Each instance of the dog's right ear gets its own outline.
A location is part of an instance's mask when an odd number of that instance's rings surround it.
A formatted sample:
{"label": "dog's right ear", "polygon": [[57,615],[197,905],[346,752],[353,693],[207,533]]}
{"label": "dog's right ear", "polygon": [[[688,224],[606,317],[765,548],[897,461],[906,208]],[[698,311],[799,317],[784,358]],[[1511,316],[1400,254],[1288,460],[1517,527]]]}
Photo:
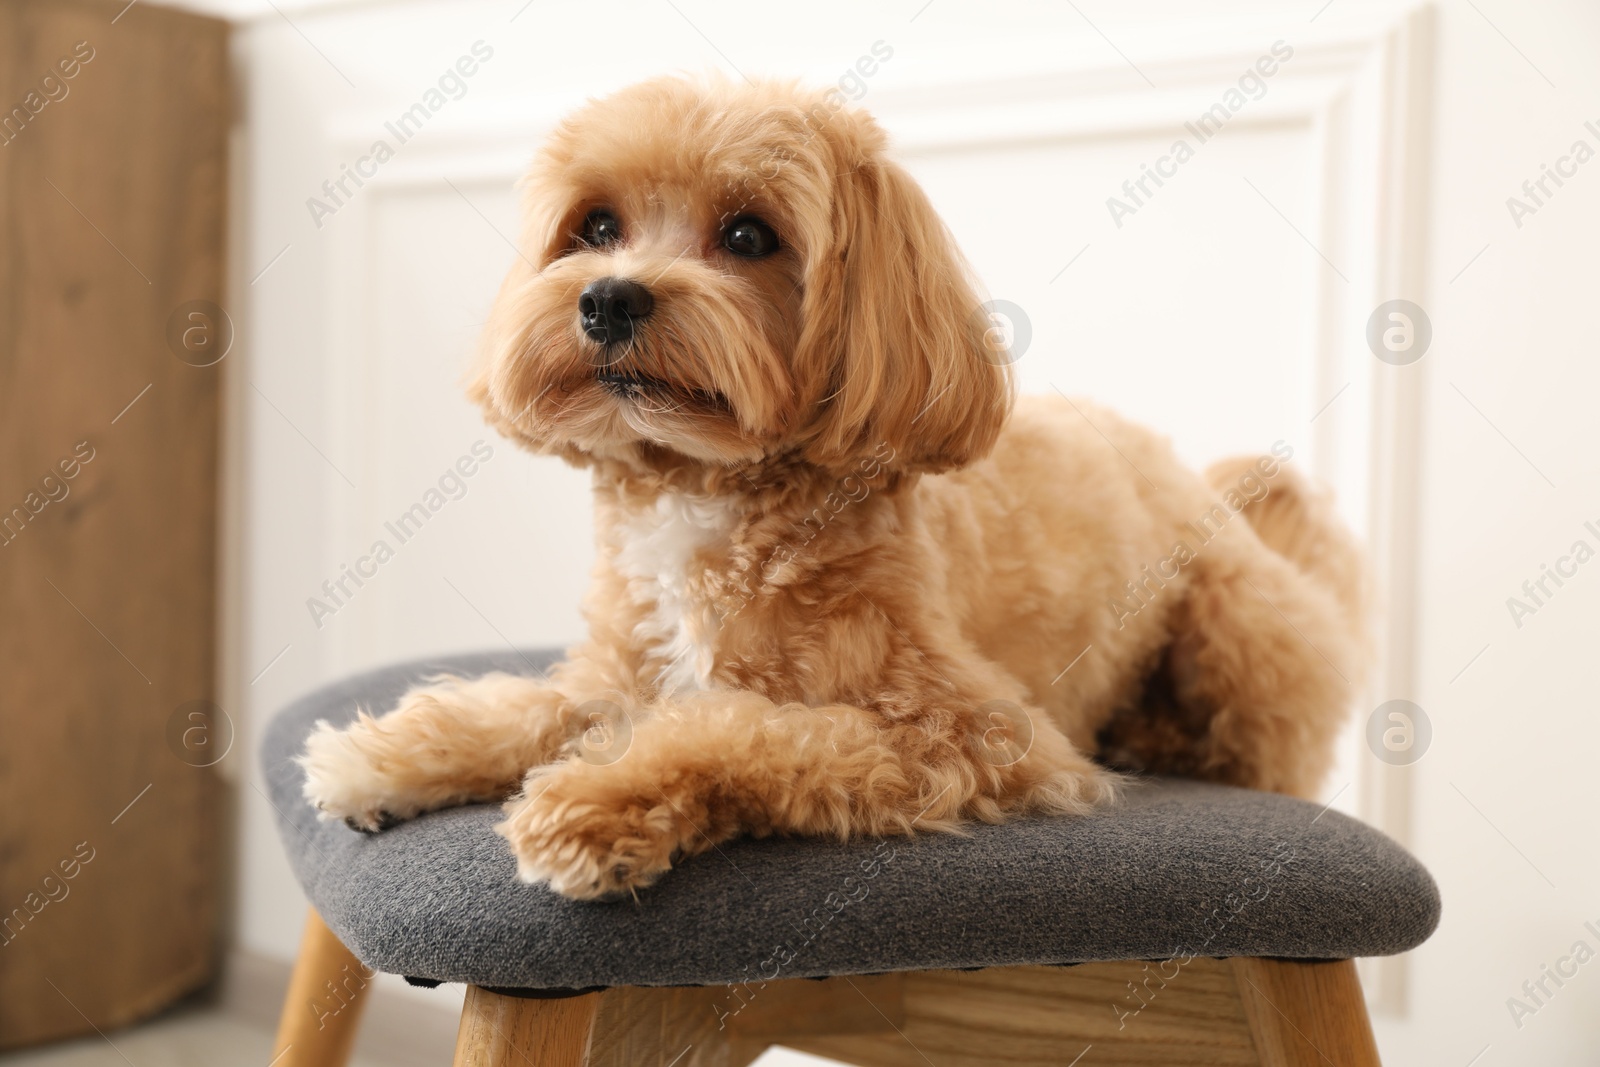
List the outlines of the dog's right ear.
{"label": "dog's right ear", "polygon": [[505,437],[531,448],[537,445],[527,432],[525,422],[514,415],[526,402],[516,399],[525,391],[516,379],[518,369],[527,365],[516,356],[528,342],[526,326],[528,317],[522,309],[519,294],[525,293],[534,272],[519,256],[511,265],[491,306],[464,384],[468,399],[479,407],[487,423]]}
{"label": "dog's right ear", "polygon": [[536,317],[531,306],[533,282],[541,271],[571,247],[579,195],[571,183],[571,153],[569,147],[576,133],[572,119],[565,120],[550,137],[519,184],[524,223],[515,254],[490,309],[464,384],[468,398],[480,407],[487,422],[504,436],[534,450],[543,450],[547,445],[527,417],[538,396],[537,383],[531,380],[531,363],[520,356],[539,341],[528,333]]}
{"label": "dog's right ear", "polygon": [[830,216],[810,236],[803,278],[803,330],[796,357],[798,377],[812,389],[816,414],[806,436],[806,455],[814,462],[837,469],[887,445],[897,456],[891,465],[902,470],[937,471],[962,466],[984,456],[993,445],[1009,411],[1013,389],[1007,360],[990,346],[987,333],[991,326],[951,235],[914,179],[884,156],[885,134],[865,113],[837,110],[824,120],[812,110],[818,170],[833,178]]}

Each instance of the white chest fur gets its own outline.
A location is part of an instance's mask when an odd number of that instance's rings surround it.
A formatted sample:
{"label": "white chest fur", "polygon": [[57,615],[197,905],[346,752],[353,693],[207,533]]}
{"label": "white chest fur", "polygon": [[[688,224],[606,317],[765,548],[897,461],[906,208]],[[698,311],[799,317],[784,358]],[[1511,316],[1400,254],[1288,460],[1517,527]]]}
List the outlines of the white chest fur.
{"label": "white chest fur", "polygon": [[647,610],[633,632],[636,643],[667,663],[657,684],[666,692],[709,688],[719,618],[708,598],[697,594],[697,580],[704,574],[707,554],[728,541],[738,518],[731,504],[725,500],[671,493],[660,496],[654,504],[626,513],[616,529],[617,547],[615,566],[627,581],[631,599]]}

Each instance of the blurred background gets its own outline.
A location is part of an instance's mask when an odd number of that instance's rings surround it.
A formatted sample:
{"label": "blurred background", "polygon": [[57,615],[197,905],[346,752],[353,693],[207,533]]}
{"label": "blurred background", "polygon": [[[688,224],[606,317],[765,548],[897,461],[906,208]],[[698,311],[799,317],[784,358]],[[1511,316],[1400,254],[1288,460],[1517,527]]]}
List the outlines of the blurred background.
{"label": "blurred background", "polygon": [[[565,643],[575,637],[591,548],[586,479],[553,460],[522,456],[483,427],[458,384],[518,231],[515,184],[544,131],[583,99],[665,71],[789,77],[831,86],[878,116],[985,281],[1026,391],[1091,395],[1167,432],[1193,463],[1287,443],[1297,464],[1328,481],[1372,551],[1384,616],[1380,671],[1358,707],[1322,799],[1383,829],[1416,851],[1442,885],[1445,918],[1433,939],[1405,957],[1362,964],[1380,1045],[1390,1064],[1573,1065],[1600,1063],[1600,963],[1532,1001],[1524,989],[1583,942],[1600,951],[1600,861],[1594,841],[1600,520],[1595,234],[1600,232],[1600,11],[1592,3],[1449,0],[1440,3],[931,0],[754,5],[708,0],[623,0],[598,7],[536,0],[0,1],[0,702],[0,1047],[5,1065],[265,1063],[305,911],[255,765],[254,742],[271,713],[311,687],[386,661],[449,651]],[[414,990],[383,977],[358,1049],[364,1064],[448,1063],[461,989]],[[430,517],[403,542],[385,527],[421,502]],[[440,483],[459,457],[477,454],[475,475]]]}

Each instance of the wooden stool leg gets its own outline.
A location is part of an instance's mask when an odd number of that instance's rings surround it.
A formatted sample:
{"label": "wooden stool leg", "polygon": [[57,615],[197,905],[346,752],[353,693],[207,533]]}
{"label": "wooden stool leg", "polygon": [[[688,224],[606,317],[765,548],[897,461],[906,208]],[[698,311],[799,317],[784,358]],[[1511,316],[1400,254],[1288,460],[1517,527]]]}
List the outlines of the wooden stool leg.
{"label": "wooden stool leg", "polygon": [[273,1067],[344,1067],[348,1063],[373,974],[331,932],[314,909],[308,912],[299,954],[288,986],[274,1048]]}
{"label": "wooden stool leg", "polygon": [[1313,963],[1235,957],[1231,963],[1262,1067],[1316,1067],[1335,1063],[1340,1067],[1379,1067],[1379,1056],[1353,960]]}
{"label": "wooden stool leg", "polygon": [[534,999],[505,996],[469,985],[461,1018],[454,1058],[454,1067],[509,1067],[527,1065],[539,1067],[582,1067],[588,1057],[591,1029],[601,997],[596,993],[561,999]]}

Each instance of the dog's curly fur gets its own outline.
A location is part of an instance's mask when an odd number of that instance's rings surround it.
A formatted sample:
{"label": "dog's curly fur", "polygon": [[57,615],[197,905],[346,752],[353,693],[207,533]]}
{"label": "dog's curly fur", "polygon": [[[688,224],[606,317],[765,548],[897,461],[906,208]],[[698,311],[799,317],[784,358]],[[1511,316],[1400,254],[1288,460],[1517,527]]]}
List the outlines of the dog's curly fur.
{"label": "dog's curly fur", "polygon": [[[592,632],[547,678],[441,679],[411,692],[388,714],[314,732],[302,757],[308,798],[326,815],[368,830],[445,805],[512,797],[501,825],[524,877],[576,898],[610,897],[651,883],[676,860],[739,834],[883,835],[1031,812],[1080,813],[1114,796],[1115,766],[1172,772],[1306,796],[1317,789],[1363,662],[1361,561],[1328,503],[1272,455],[1221,463],[1201,478],[1178,463],[1166,441],[1088,402],[1055,397],[1018,402],[963,261],[920,188],[885,155],[885,135],[868,116],[792,86],[658,79],[588,105],[556,129],[527,179],[525,240],[491,313],[471,394],[500,433],[536,452],[558,455],[593,472],[600,549],[586,611]],[[655,304],[625,345],[589,340],[577,310],[585,286],[611,276],[647,285]],[[778,235],[777,252],[747,259],[723,247],[726,228],[754,216]],[[601,208],[620,226],[616,241],[600,242],[584,228]],[[594,723],[617,733],[603,760],[587,749]]]}

